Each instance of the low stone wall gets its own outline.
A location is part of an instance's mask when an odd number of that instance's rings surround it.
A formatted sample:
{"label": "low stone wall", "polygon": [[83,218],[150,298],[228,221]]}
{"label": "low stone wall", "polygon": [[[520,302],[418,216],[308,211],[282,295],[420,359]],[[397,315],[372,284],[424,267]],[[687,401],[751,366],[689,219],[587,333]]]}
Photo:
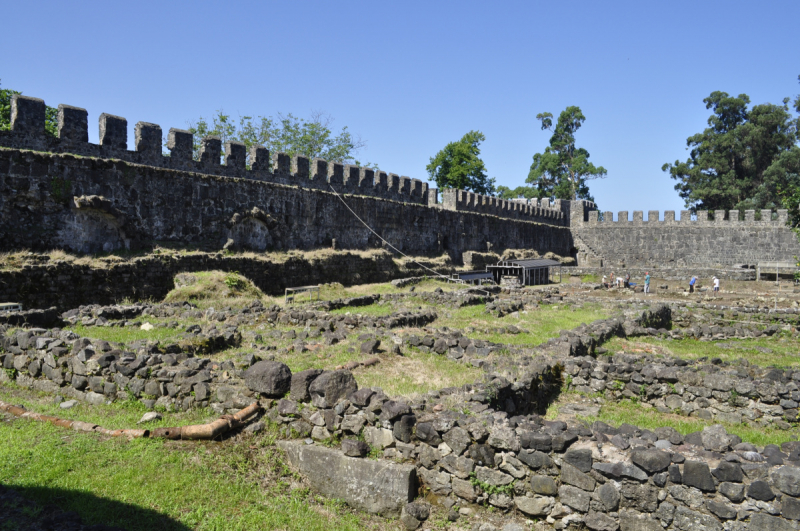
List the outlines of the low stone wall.
{"label": "low stone wall", "polygon": [[160,300],[175,287],[173,279],[178,273],[217,270],[237,272],[245,276],[264,292],[271,295],[283,294],[286,287],[332,282],[339,282],[345,285],[382,282],[409,275],[395,264],[390,253],[377,251],[372,253],[328,252],[316,256],[296,255],[281,259],[249,257],[216,253],[197,253],[174,255],[150,255],[117,263],[112,261],[105,267],[84,265],[61,261],[39,265],[28,265],[18,269],[0,270],[0,301],[12,301],[22,303],[24,308],[48,308],[52,306],[65,310],[88,304],[111,304],[125,299],[142,300]]}

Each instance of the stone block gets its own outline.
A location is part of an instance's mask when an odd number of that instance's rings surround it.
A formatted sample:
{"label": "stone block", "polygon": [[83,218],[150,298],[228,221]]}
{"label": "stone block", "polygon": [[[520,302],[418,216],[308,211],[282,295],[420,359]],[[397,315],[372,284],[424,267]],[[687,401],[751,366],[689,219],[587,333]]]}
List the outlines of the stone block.
{"label": "stone block", "polygon": [[162,131],[160,126],[155,124],[143,122],[138,122],[135,126],[134,130],[135,142],[135,149],[138,153],[147,157],[160,157],[162,152],[161,146],[162,140]]}
{"label": "stone block", "polygon": [[202,139],[199,154],[199,159],[202,164],[209,167],[215,167],[221,165],[221,154],[222,146],[220,137],[216,136],[209,136]]}
{"label": "stone block", "polygon": [[328,168],[326,181],[338,192],[340,187],[342,187],[344,183],[344,166],[340,163],[332,162],[328,164]]}
{"label": "stone block", "polygon": [[180,161],[184,162],[192,160],[193,156],[193,134],[188,131],[174,128],[169,129],[167,146],[170,151],[170,159]]}
{"label": "stone block", "polygon": [[225,163],[226,167],[233,168],[240,170],[245,170],[246,166],[246,157],[247,153],[245,144],[240,142],[228,141],[225,144]]}
{"label": "stone block", "polygon": [[648,212],[648,217],[647,221],[650,222],[658,222],[659,220],[659,211],[655,210],[651,210],[649,211]]}
{"label": "stone block", "polygon": [[414,466],[397,464],[386,461],[374,461],[345,456],[337,450],[291,441],[278,441],[278,446],[286,452],[290,464],[307,477],[312,488],[324,496],[343,500],[350,506],[370,513],[391,516],[399,515],[405,504],[412,501],[417,490],[417,478]]}
{"label": "stone block", "polygon": [[292,171],[291,166],[292,166],[292,162],[288,154],[280,152],[273,154],[273,173],[287,176],[291,175]]}
{"label": "stone block", "polygon": [[99,142],[101,146],[117,150],[127,150],[127,119],[120,117],[104,113],[99,116]]}
{"label": "stone block", "polygon": [[45,132],[46,105],[42,99],[25,96],[18,94],[11,95],[11,112],[10,114],[11,130],[16,133],[38,136],[44,136]]}
{"label": "stone block", "polygon": [[260,145],[255,144],[250,147],[250,166],[253,171],[264,171],[271,172],[272,168],[270,153],[268,149]]}
{"label": "stone block", "polygon": [[58,107],[58,135],[60,140],[71,143],[84,143],[88,142],[88,112],[84,109],[67,105],[61,104]]}

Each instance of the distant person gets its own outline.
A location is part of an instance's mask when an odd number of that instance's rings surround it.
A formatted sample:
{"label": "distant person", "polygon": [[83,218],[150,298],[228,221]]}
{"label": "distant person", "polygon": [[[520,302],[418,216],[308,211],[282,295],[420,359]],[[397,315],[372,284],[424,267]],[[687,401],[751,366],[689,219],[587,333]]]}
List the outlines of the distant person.
{"label": "distant person", "polygon": [[713,278],[713,290],[716,294],[717,293],[719,292],[720,282],[719,277],[718,279],[715,275]]}
{"label": "distant person", "polygon": [[602,283],[603,287],[607,289],[609,286],[607,282],[607,276],[604,274],[602,277]]}
{"label": "distant person", "polygon": [[694,293],[694,287],[696,283],[697,279],[697,277],[696,276],[692,276],[690,281],[689,284],[689,291],[690,293]]}
{"label": "distant person", "polygon": [[626,288],[630,288],[630,275],[628,272],[625,277],[624,283],[624,287]]}
{"label": "distant person", "polygon": [[614,272],[612,272],[610,276],[610,286],[615,287],[616,285],[616,281]]}
{"label": "distant person", "polygon": [[646,274],[644,280],[644,291],[645,295],[649,294],[650,284],[650,278],[649,272],[646,272]]}

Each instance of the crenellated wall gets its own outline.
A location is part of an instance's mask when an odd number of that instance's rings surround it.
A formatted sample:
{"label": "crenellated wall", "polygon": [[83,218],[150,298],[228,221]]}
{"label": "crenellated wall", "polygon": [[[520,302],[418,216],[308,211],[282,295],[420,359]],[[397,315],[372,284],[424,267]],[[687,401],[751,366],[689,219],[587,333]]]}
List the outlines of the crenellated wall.
{"label": "crenellated wall", "polygon": [[104,113],[99,116],[99,144],[88,143],[88,112],[84,109],[61,104],[58,108],[58,138],[45,135],[45,102],[40,99],[14,94],[12,101],[12,116],[11,131],[0,133],[0,147],[28,149],[53,153],[69,153],[84,156],[116,159],[154,167],[222,176],[235,177],[354,194],[372,196],[412,203],[428,204],[428,184],[416,179],[376,170],[317,159],[270,152],[261,145],[252,145],[248,154],[245,144],[238,142],[225,142],[224,146],[217,136],[202,138],[199,160],[193,158],[193,134],[187,131],[173,128],[169,129],[167,144],[169,155],[162,153],[162,128],[154,123],[138,122],[135,126],[134,152],[127,149],[128,141],[127,119]]}
{"label": "crenellated wall", "polygon": [[478,194],[458,189],[446,189],[441,191],[442,199],[442,206],[449,210],[481,213],[516,219],[526,219],[546,222],[561,225],[569,225],[569,210],[564,211],[564,207],[571,202],[556,199],[552,204],[548,200],[524,202],[516,200],[505,200],[500,198]]}
{"label": "crenellated wall", "polygon": [[[745,211],[742,219],[738,210],[698,211],[694,219],[688,210],[681,211],[678,219],[673,211],[649,211],[645,220],[643,211],[633,211],[631,220],[628,210],[619,212],[615,221],[612,212],[598,212],[585,204],[582,215],[573,213],[571,217],[571,232],[579,266],[596,267],[684,268],[688,267],[733,268],[742,265],[754,266],[760,262],[771,261],[794,262],[796,256],[800,256],[800,244],[796,235],[787,224],[788,214],[786,210]],[[573,204],[573,211],[581,211],[581,201]]]}
{"label": "crenellated wall", "polygon": [[0,133],[0,250],[64,248],[75,252],[94,253],[145,247],[161,240],[209,250],[246,249],[256,251],[328,247],[362,249],[383,245],[363,222],[405,253],[424,254],[448,252],[458,261],[463,252],[520,248],[575,256],[580,267],[696,267],[729,269],[741,264],[753,265],[765,261],[793,261],[800,253],[800,245],[787,223],[787,211],[745,211],[741,220],[738,211],[698,212],[693,220],[689,211],[659,213],[634,211],[632,221],[627,211],[600,214],[592,201],[505,200],[455,189],[436,190],[419,180],[365,168],[281,153],[271,154],[262,146],[253,146],[247,154],[244,144],[203,138],[198,158],[194,159],[192,133],[172,128],[167,135],[168,156],[162,150],[162,129],[157,125],[140,121],[135,127],[134,151],[127,150],[127,119],[104,113],[99,116],[99,144],[88,143],[88,115],[84,109],[59,104],[57,138],[45,134],[45,101],[14,95],[11,108],[11,131]]}

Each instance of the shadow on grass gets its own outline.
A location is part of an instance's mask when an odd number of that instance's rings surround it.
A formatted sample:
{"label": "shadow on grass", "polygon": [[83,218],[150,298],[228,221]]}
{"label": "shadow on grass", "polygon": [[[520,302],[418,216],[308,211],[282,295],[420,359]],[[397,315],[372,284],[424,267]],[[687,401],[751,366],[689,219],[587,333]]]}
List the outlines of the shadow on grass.
{"label": "shadow on grass", "polygon": [[76,531],[134,531],[143,530],[183,531],[191,528],[153,510],[99,497],[83,491],[41,487],[10,487],[0,484],[0,529],[4,531],[43,530]]}

